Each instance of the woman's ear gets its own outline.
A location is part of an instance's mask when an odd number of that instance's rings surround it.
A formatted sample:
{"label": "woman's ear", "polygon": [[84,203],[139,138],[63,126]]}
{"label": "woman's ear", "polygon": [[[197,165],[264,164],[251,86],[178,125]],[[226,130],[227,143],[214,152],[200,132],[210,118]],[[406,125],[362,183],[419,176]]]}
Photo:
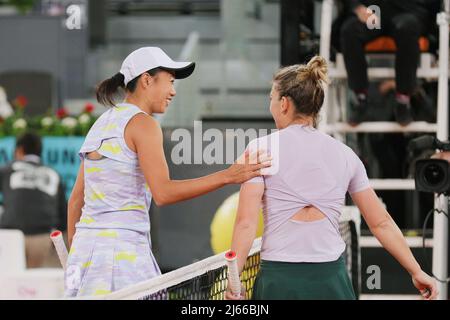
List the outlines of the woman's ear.
{"label": "woman's ear", "polygon": [[285,115],[286,113],[287,115],[288,111],[290,103],[289,99],[285,96],[284,95],[281,99],[280,112]]}
{"label": "woman's ear", "polygon": [[145,88],[152,85],[154,80],[152,76],[147,73],[144,73],[141,77],[140,82],[141,80],[141,85]]}

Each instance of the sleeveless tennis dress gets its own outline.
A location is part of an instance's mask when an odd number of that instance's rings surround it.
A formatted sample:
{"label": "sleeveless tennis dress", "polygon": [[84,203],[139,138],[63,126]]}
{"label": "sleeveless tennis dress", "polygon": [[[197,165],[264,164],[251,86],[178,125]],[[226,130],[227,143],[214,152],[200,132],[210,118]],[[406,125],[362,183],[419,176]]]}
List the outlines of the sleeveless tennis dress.
{"label": "sleeveless tennis dress", "polygon": [[[84,205],[80,220],[76,225],[76,230],[70,250],[65,275],[65,297],[104,295],[162,274],[151,251],[149,210],[151,202],[151,194],[138,162],[137,154],[129,149],[124,139],[125,127],[134,115],[144,112],[135,105],[122,103],[103,113],[91,128],[79,153],[84,162]],[[94,150],[103,156],[100,160],[89,160],[86,155]]]}

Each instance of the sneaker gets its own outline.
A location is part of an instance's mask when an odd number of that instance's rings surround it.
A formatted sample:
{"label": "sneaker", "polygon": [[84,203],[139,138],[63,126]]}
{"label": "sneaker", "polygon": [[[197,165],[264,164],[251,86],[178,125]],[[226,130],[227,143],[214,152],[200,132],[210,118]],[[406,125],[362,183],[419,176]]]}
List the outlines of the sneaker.
{"label": "sneaker", "polygon": [[411,107],[410,103],[404,103],[396,102],[396,104],[394,108],[394,114],[396,122],[400,124],[402,126],[406,126],[410,124],[413,120],[412,116]]}
{"label": "sneaker", "polygon": [[357,126],[362,122],[366,121],[367,115],[368,104],[368,100],[366,95],[362,94],[357,95],[351,92],[350,96],[350,100],[349,113],[347,117],[347,123],[352,126]]}

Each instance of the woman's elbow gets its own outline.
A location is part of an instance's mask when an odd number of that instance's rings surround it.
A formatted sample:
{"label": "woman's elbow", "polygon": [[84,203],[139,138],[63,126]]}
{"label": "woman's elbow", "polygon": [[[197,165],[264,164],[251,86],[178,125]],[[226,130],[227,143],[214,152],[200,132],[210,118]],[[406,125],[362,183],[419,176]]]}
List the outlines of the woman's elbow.
{"label": "woman's elbow", "polygon": [[153,200],[158,207],[161,207],[167,205],[167,203],[158,198],[154,197],[153,196]]}
{"label": "woman's elbow", "polygon": [[369,228],[372,233],[376,233],[380,231],[388,228],[392,226],[392,220],[388,218],[386,218],[382,220],[373,225],[369,225]]}
{"label": "woman's elbow", "polygon": [[157,206],[161,207],[162,206],[168,205],[174,203],[173,199],[172,199],[167,195],[163,193],[156,193],[152,195],[153,200]]}
{"label": "woman's elbow", "polygon": [[254,219],[242,218],[244,219],[239,219],[239,216],[236,221],[236,227],[240,229],[257,229],[258,221]]}
{"label": "woman's elbow", "polygon": [[82,195],[71,194],[67,204],[68,210],[69,212],[74,210],[79,209],[84,205],[84,196]]}

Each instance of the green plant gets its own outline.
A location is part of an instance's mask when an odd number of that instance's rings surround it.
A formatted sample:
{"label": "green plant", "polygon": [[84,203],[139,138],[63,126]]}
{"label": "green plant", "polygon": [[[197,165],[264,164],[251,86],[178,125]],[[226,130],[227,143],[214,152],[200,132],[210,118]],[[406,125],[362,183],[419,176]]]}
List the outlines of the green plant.
{"label": "green plant", "polygon": [[24,14],[31,10],[33,8],[35,1],[36,0],[8,0],[7,3],[16,7],[18,11],[22,14]]}
{"label": "green plant", "polygon": [[76,115],[70,115],[65,108],[59,108],[55,114],[50,111],[43,115],[28,117],[24,114],[24,109],[28,102],[25,97],[19,96],[13,101],[14,113],[10,116],[4,119],[0,118],[0,137],[11,136],[16,136],[30,129],[37,131],[41,136],[85,136],[97,118],[93,115],[94,107],[92,104],[88,103],[80,114]]}

